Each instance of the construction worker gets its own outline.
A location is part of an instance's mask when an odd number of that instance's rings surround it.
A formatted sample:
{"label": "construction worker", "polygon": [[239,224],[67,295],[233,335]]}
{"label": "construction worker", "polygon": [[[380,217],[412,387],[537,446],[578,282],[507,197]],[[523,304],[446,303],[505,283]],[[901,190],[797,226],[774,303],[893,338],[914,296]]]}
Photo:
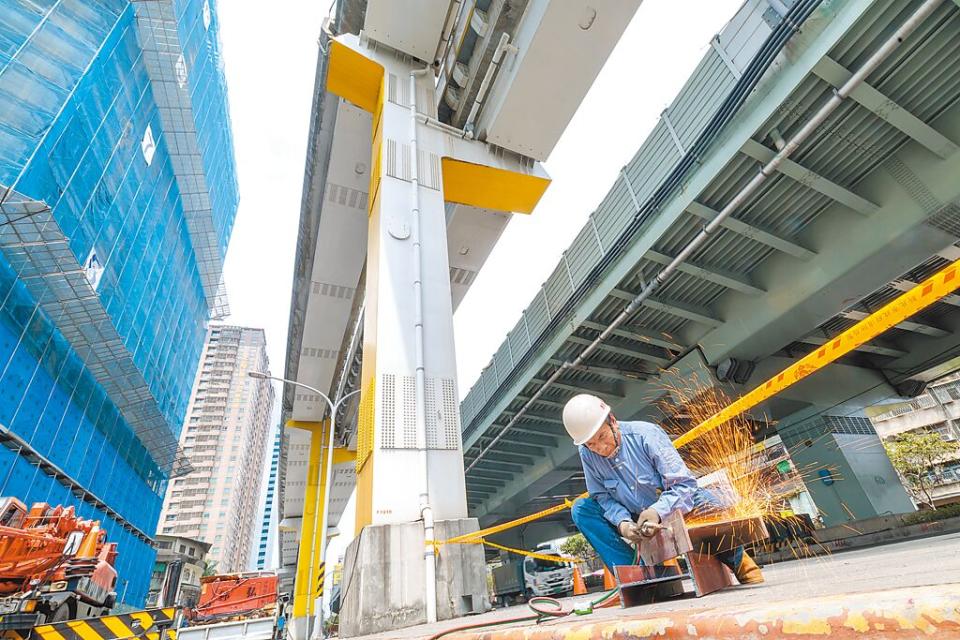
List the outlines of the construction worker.
{"label": "construction worker", "polygon": [[[572,507],[572,517],[579,530],[596,550],[608,568],[634,563],[635,552],[624,539],[636,543],[646,535],[653,535],[656,531],[643,527],[644,523],[659,524],[664,516],[678,509],[685,515],[699,510],[712,510],[724,507],[710,491],[701,488],[662,428],[650,422],[618,422],[605,402],[594,395],[580,394],[568,401],[563,410],[563,423],[569,435],[578,446],[589,496],[576,500]],[[756,584],[764,581],[760,567],[740,548],[715,556],[731,569],[741,584]]]}

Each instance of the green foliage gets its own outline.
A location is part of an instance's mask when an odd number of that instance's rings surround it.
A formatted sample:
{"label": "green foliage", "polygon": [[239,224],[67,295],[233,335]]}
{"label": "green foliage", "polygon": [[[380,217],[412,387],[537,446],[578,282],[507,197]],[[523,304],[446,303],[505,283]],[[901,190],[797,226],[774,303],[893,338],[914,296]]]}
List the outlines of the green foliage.
{"label": "green foliage", "polygon": [[568,537],[560,547],[560,551],[565,555],[574,557],[583,560],[587,560],[595,555],[595,551],[582,534],[578,534]]}
{"label": "green foliage", "polygon": [[934,483],[933,479],[940,474],[943,462],[958,451],[958,444],[946,441],[938,432],[916,431],[901,434],[893,440],[884,443],[888,455],[894,467],[905,482],[906,489],[919,501],[936,510],[930,492]]}
{"label": "green foliage", "polygon": [[217,566],[216,562],[206,561],[206,559],[203,563],[204,567],[202,577],[207,577],[212,576],[217,574]]}
{"label": "green foliage", "polygon": [[928,510],[920,511],[903,516],[903,523],[910,525],[931,522],[956,517],[960,517],[960,504],[951,504],[935,510]]}

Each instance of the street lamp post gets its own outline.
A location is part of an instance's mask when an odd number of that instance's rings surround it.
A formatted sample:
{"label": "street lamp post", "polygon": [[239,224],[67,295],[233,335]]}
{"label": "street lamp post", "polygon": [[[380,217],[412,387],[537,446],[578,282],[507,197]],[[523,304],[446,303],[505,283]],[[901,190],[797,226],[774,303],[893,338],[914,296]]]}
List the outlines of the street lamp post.
{"label": "street lamp post", "polygon": [[[314,511],[314,532],[321,535],[320,563],[324,563],[327,544],[327,537],[329,506],[331,487],[334,441],[337,411],[342,403],[360,390],[355,390],[340,397],[335,401],[331,401],[327,394],[311,386],[295,381],[270,375],[266,373],[257,371],[249,371],[248,375],[253,378],[261,380],[273,380],[307,389],[319,395],[327,404],[330,414],[326,472],[324,480],[324,494],[322,514],[319,526],[316,520],[319,504],[315,504]],[[315,636],[321,639],[325,637],[323,629],[323,600],[322,595],[318,609]],[[308,574],[312,579],[315,565],[315,561],[313,549],[315,545],[311,545],[310,567]],[[317,490],[316,503],[320,502],[320,492]],[[318,476],[322,472],[318,468]],[[313,589],[312,583],[308,588]]]}

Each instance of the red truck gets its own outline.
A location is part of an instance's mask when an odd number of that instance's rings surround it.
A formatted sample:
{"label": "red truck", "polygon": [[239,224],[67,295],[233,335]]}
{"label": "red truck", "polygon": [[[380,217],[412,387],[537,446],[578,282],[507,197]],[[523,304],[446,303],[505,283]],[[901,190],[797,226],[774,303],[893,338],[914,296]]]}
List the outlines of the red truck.
{"label": "red truck", "polygon": [[191,626],[260,618],[275,617],[277,613],[279,580],[275,573],[267,572],[250,572],[209,576],[201,579],[201,589],[198,604],[194,609],[185,611],[185,615]]}

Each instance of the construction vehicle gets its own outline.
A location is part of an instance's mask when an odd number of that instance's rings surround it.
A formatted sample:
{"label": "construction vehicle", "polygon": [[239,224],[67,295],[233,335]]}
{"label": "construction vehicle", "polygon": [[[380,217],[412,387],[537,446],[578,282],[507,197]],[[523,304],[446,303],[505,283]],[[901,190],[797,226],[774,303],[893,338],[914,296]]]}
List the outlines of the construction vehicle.
{"label": "construction vehicle", "polygon": [[246,640],[268,640],[274,637],[283,626],[280,622],[285,601],[278,592],[279,582],[278,576],[271,572],[250,572],[244,573],[217,575],[202,578],[199,600],[195,608],[184,610],[185,626],[178,630],[178,640],[206,640],[210,638],[242,638]]}
{"label": "construction vehicle", "polygon": [[45,503],[35,503],[28,511],[25,504],[16,498],[0,497],[0,632],[29,630],[38,625],[104,615],[115,605],[117,574],[114,565],[117,554],[116,544],[108,542],[99,522],[78,517],[73,507],[51,506]]}
{"label": "construction vehicle", "polygon": [[[511,558],[503,560],[502,565],[492,570],[493,582],[493,595],[497,603],[502,606],[538,596],[573,595],[573,567],[571,563],[557,562],[531,557],[517,559]],[[554,554],[553,548],[548,543],[544,543],[537,548],[536,552],[540,554]]]}

